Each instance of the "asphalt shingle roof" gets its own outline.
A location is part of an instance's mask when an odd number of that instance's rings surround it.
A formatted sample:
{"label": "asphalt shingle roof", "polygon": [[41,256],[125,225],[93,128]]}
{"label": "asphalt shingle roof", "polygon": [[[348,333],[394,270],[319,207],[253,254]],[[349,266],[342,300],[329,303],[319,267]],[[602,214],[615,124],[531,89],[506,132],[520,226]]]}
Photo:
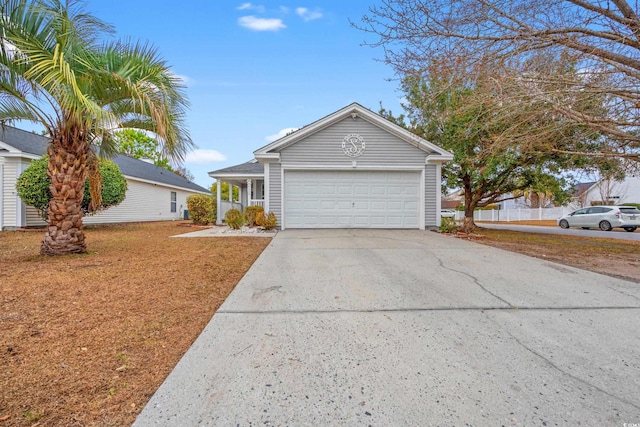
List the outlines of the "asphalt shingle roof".
{"label": "asphalt shingle roof", "polygon": [[[209,192],[209,190],[161,167],[155,165],[141,160],[129,157],[125,155],[117,154],[112,159],[119,167],[123,175],[148,181],[151,181],[163,184],[199,192]],[[40,156],[46,154],[49,141],[46,137],[12,127],[8,126],[4,126],[4,128],[0,127],[0,141],[1,141],[23,152]]]}
{"label": "asphalt shingle roof", "polygon": [[27,131],[4,125],[6,126],[0,126],[0,141],[5,143],[23,152],[24,152],[40,156],[46,154],[48,143],[48,138]]}
{"label": "asphalt shingle roof", "polygon": [[256,162],[254,160],[241,164],[221,169],[215,171],[209,172],[210,175],[225,174],[264,174],[264,165],[260,163]]}
{"label": "asphalt shingle roof", "polygon": [[597,182],[585,182],[583,183],[579,183],[575,185],[573,192],[573,196],[575,197],[579,197],[592,187]]}

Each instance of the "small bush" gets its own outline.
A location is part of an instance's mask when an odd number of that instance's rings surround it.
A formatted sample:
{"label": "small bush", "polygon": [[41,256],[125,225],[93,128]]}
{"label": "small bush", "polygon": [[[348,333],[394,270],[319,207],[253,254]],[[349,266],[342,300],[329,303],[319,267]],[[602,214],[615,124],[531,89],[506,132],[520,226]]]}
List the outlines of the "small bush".
{"label": "small bush", "polygon": [[441,219],[441,223],[439,229],[440,231],[445,233],[449,233],[457,231],[458,227],[456,221],[452,218],[448,218],[446,217]]}
{"label": "small bush", "polygon": [[240,210],[236,209],[231,209],[226,212],[225,217],[225,221],[228,226],[232,229],[240,229],[245,223],[245,216]]}
{"label": "small bush", "polygon": [[194,224],[202,225],[206,225],[210,223],[214,223],[216,219],[216,204],[214,199],[212,196],[203,194],[197,194],[187,197],[187,206],[190,218]]}
{"label": "small bush", "polygon": [[256,225],[262,227],[264,222],[264,214],[265,214],[264,210],[256,213],[255,221]]}
{"label": "small bush", "polygon": [[277,219],[274,213],[270,212],[265,215],[263,211],[262,213],[263,214],[259,216],[259,220],[260,222],[258,225],[262,227],[266,230],[270,230],[276,227],[277,225]]}
{"label": "small bush", "polygon": [[257,222],[257,217],[258,213],[262,213],[264,216],[264,208],[260,206],[247,206],[244,213],[247,223],[248,226],[252,227],[256,225],[258,225]]}
{"label": "small bush", "polygon": [[[19,177],[16,186],[17,191],[19,196],[24,203],[37,209],[41,217],[46,220],[47,216],[49,203],[52,198],[50,190],[51,181],[47,175],[48,156],[45,155],[39,159],[32,161]],[[89,179],[85,183],[84,195],[81,207],[84,215],[91,215],[119,204],[125,199],[127,187],[126,179],[116,164],[110,160],[101,158],[99,162],[99,169],[102,180],[101,195],[102,203],[96,212],[90,211],[91,196],[89,190]]]}

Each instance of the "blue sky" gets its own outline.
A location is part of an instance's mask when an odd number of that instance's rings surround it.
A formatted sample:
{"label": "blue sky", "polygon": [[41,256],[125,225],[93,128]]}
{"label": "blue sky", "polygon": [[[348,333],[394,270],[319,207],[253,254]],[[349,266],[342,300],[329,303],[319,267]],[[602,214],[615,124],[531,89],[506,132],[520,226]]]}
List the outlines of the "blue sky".
{"label": "blue sky", "polygon": [[383,51],[360,45],[366,40],[373,41],[370,35],[351,27],[349,20],[359,22],[362,15],[367,13],[369,2],[328,0],[311,3],[305,1],[283,2],[190,1],[166,6],[156,0],[89,0],[86,9],[115,27],[118,38],[147,41],[155,45],[176,73],[186,80],[191,107],[188,116],[188,125],[193,140],[200,150],[188,156],[185,166],[192,172],[198,184],[209,188],[213,181],[206,172],[251,160],[253,151],[268,143],[283,130],[304,126],[353,102],[357,102],[377,112],[381,101],[385,108],[400,112],[400,93],[391,68],[375,59],[382,57]]}

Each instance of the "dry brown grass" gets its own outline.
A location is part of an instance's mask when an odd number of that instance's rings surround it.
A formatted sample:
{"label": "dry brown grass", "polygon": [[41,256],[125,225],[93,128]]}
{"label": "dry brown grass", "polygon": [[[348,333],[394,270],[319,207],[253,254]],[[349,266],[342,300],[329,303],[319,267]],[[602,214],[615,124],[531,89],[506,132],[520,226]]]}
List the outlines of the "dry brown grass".
{"label": "dry brown grass", "polygon": [[507,230],[489,229],[479,228],[476,233],[486,237],[476,240],[480,243],[520,253],[539,258],[564,264],[640,283],[640,242],[622,240],[599,238],[531,233],[525,233]]}
{"label": "dry brown grass", "polygon": [[[524,221],[502,221],[490,222],[493,223],[499,224],[520,225],[528,225],[541,226],[554,227],[558,227],[556,220],[526,220]],[[484,222],[482,221],[477,221],[477,224],[480,225]]]}
{"label": "dry brown grass", "polygon": [[109,226],[86,230],[89,254],[53,258],[38,255],[42,232],[0,232],[1,271],[0,276],[0,349],[2,353],[0,375],[0,426],[46,425],[83,426],[89,425],[110,426],[129,425],[202,330],[217,309],[271,239],[244,237],[169,239],[168,236],[190,231],[174,222]]}

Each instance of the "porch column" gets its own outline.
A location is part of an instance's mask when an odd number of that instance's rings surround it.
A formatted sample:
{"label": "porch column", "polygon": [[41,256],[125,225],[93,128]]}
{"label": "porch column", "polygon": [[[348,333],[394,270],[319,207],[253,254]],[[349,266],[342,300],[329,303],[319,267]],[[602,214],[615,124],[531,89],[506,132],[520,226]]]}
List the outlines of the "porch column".
{"label": "porch column", "polygon": [[253,197],[252,196],[252,179],[247,179],[247,206],[251,206],[252,205],[251,201]]}
{"label": "porch column", "polygon": [[216,202],[217,203],[216,218],[216,224],[221,226],[222,222],[222,218],[221,211],[222,213],[221,207],[222,209],[221,202],[221,181],[217,180]]}

